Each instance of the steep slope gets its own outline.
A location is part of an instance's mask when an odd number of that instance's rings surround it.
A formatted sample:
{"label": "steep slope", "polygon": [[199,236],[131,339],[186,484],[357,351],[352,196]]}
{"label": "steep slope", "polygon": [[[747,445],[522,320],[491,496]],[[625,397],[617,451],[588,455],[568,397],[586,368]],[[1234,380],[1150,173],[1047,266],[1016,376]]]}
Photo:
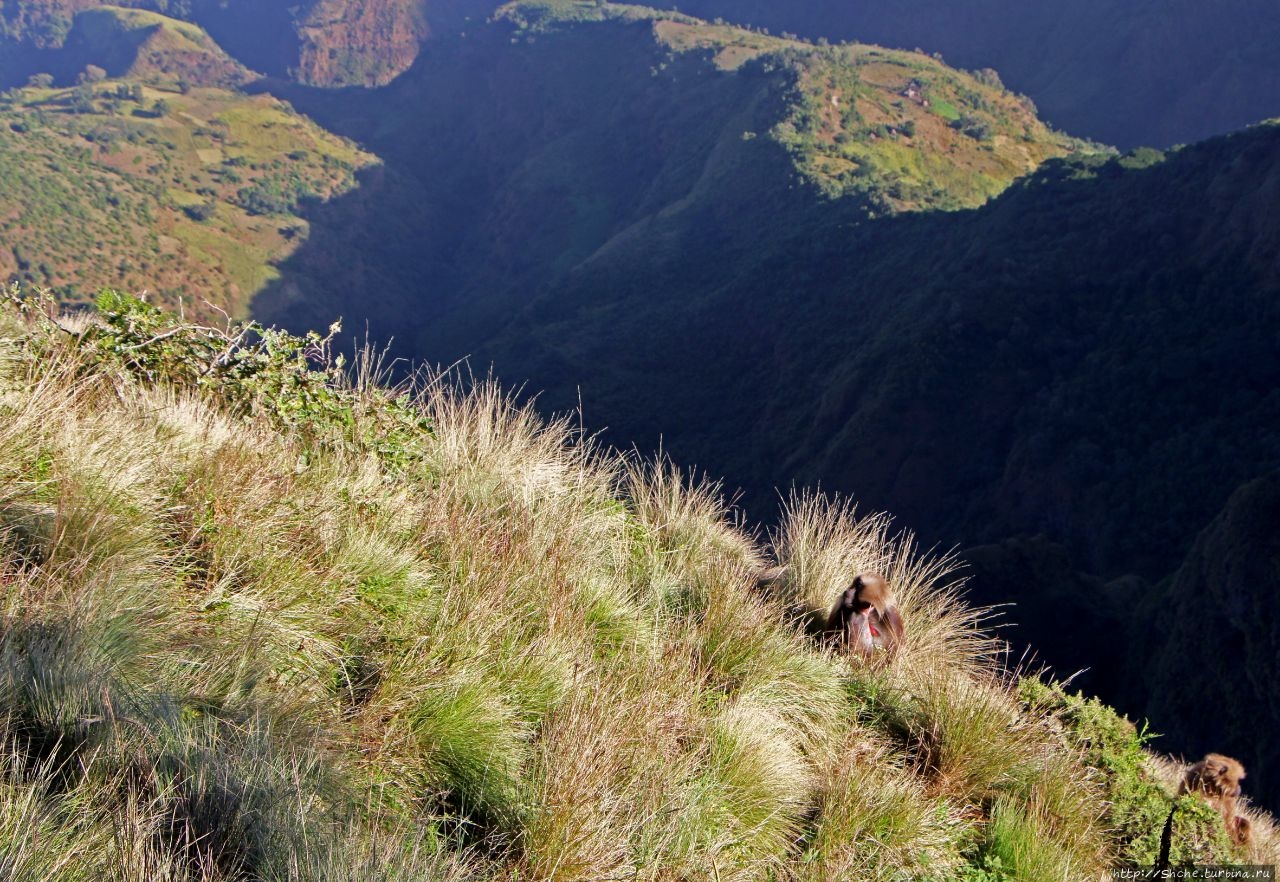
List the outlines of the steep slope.
{"label": "steep slope", "polygon": [[[1258,775],[1270,783],[1280,778],[1280,751],[1258,734],[1274,731],[1280,720],[1275,683],[1280,675],[1275,648],[1280,632],[1277,626],[1276,599],[1280,590],[1280,544],[1275,529],[1280,520],[1280,475],[1272,474],[1242,486],[1208,527],[1201,533],[1182,567],[1142,605],[1154,639],[1140,649],[1134,643],[1129,655],[1139,658],[1145,675],[1135,697],[1152,717],[1171,721],[1170,737],[1193,751],[1210,742],[1229,750],[1247,750],[1256,754]],[[1215,708],[1213,713],[1194,712],[1205,707]]]}
{"label": "steep slope", "polygon": [[299,18],[295,26],[300,40],[299,61],[295,76],[300,82],[319,85],[382,85],[408,69],[417,56],[420,46],[429,34],[426,15],[420,0],[318,0],[304,17]]}
{"label": "steep slope", "polygon": [[[1277,861],[1280,840],[1271,817],[1253,810],[1254,843],[1233,848],[1218,814],[1194,796],[1174,798],[1173,780],[1130,723],[1098,704],[1031,680],[1014,685],[989,656],[994,647],[944,583],[949,565],[888,536],[888,523],[818,497],[797,498],[773,544],[796,576],[765,592],[755,582],[763,554],[711,487],[691,483],[667,463],[644,464],[595,451],[564,424],[545,424],[490,385],[464,393],[439,380],[411,395],[347,381],[318,334],[303,340],[260,328],[188,326],[135,300],[106,293],[93,320],[57,318],[46,303],[6,297],[0,315],[0,695],[0,852],[15,879],[223,882],[230,879],[651,880],[726,882],[928,879],[944,882],[1080,882],[1153,863],[1165,817],[1175,818],[1174,862]],[[897,589],[909,628],[902,650],[864,662],[831,649],[802,628],[860,568],[881,570]]]}
{"label": "steep slope", "polygon": [[73,77],[92,65],[102,68],[109,77],[144,81],[151,84],[176,87],[179,82],[191,86],[235,88],[255,79],[255,75],[229,56],[199,27],[147,11],[105,5],[76,14],[62,51],[48,57],[46,69],[65,84],[71,84]]}
{"label": "steep slope", "polygon": [[[939,538],[1000,536],[1020,523],[1027,532],[1043,530],[1066,541],[1097,572],[1166,572],[1168,547],[1184,547],[1241,481],[1270,467],[1275,455],[1273,330],[1280,230],[1268,209],[1280,186],[1280,126],[1266,126],[1173,153],[1053,163],[977,212],[909,216],[852,227],[826,226],[828,207],[816,202],[780,232],[770,229],[723,258],[708,237],[681,251],[657,252],[643,239],[595,256],[530,308],[492,354],[540,351],[543,361],[497,358],[505,373],[543,377],[546,364],[566,378],[552,402],[567,405],[584,378],[607,374],[605,386],[583,385],[603,421],[636,438],[660,407],[690,424],[685,453],[757,488],[779,472],[857,490],[876,505],[892,497],[913,522]],[[726,393],[733,404],[722,425],[695,418],[710,396]],[[724,270],[708,288],[699,270],[708,261]],[[701,375],[701,383],[653,375],[650,369]],[[623,388],[651,390],[644,404],[616,393]],[[630,369],[628,355],[642,347],[646,357]],[[752,446],[733,446],[734,437],[752,437]]]}
{"label": "steep slope", "polygon": [[912,3],[883,0],[849,3],[836,0],[689,0],[678,7],[689,13],[830,39],[868,41],[943,53],[950,63],[973,68],[995,68],[1013,88],[1032,95],[1048,120],[1071,131],[1125,147],[1186,143],[1229,131],[1280,113],[1280,67],[1271,48],[1280,42],[1280,15],[1270,0],[1228,0],[1211,6],[1180,0],[1120,4],[1110,0],[924,0]]}

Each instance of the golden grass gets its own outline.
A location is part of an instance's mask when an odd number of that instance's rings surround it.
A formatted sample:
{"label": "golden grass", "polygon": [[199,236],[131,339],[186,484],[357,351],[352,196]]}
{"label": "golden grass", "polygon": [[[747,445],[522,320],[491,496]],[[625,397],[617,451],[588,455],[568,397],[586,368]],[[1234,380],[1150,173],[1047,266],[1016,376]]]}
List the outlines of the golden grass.
{"label": "golden grass", "polygon": [[[90,360],[82,344],[93,322],[66,331],[0,316],[0,704],[0,731],[14,758],[0,773],[0,849],[41,878],[276,879],[708,880],[949,878],[996,854],[1014,879],[1089,878],[1108,864],[1097,822],[1104,805],[1088,770],[1010,690],[981,615],[959,601],[950,557],[923,554],[883,516],[858,517],[848,501],[794,496],[770,544],[790,575],[767,592],[755,584],[769,557],[713,483],[690,479],[667,461],[646,462],[600,450],[566,421],[545,421],[490,382],[425,377],[412,394],[431,428],[396,469],[368,450],[283,434],[264,416],[244,416],[198,390],[141,382],[127,370]],[[856,572],[879,570],[898,590],[909,633],[896,657],[867,664],[836,654],[806,631]],[[44,789],[13,764],[51,761],[67,787]],[[376,364],[355,387],[375,406]],[[36,845],[17,831],[41,830]]]}

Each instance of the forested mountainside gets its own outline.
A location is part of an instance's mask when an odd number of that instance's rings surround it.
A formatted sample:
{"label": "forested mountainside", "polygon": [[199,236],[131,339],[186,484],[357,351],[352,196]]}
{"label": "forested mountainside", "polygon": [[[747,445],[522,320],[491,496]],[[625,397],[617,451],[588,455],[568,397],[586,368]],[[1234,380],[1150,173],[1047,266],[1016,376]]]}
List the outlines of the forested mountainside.
{"label": "forested mountainside", "polygon": [[[957,600],[952,560],[923,553],[879,516],[855,516],[846,503],[809,493],[795,495],[770,544],[790,575],[761,586],[767,551],[736,520],[717,490],[670,465],[600,452],[567,422],[546,423],[491,384],[465,391],[441,377],[409,390],[350,380],[319,333],[300,339],[258,327],[191,325],[135,299],[104,292],[95,316],[59,316],[50,302],[7,291],[0,310],[0,634],[0,857],[14,880],[193,882],[454,882],[648,880],[735,882],[922,879],[934,882],[1076,882],[1155,864],[1167,819],[1173,865],[1278,861],[1280,837],[1269,814],[1239,804],[1252,836],[1233,845],[1221,814],[1196,794],[1177,795],[1184,767],[1150,751],[1150,736],[1099,703],[1033,678],[1011,678],[975,611]],[[856,572],[874,569],[890,580],[907,625],[901,646],[864,659],[833,647],[808,627]]]}
{"label": "forested mountainside", "polygon": [[[0,267],[16,277],[55,288],[65,301],[85,300],[104,284],[151,290],[172,304],[192,280],[211,273],[217,303],[237,313],[278,275],[277,265],[311,234],[317,236],[317,265],[293,264],[274,293],[290,298],[305,287],[307,315],[323,326],[355,296],[379,333],[402,333],[405,312],[428,318],[445,300],[490,309],[517,300],[633,223],[692,196],[706,205],[752,191],[783,192],[797,174],[833,194],[849,192],[878,212],[977,204],[1044,159],[1082,145],[1045,129],[1021,98],[918,55],[860,47],[826,49],[632,7],[533,6],[514,6],[468,39],[447,44],[392,89],[374,93],[295,89],[286,93],[329,126],[384,153],[387,163],[322,129],[256,85],[251,96],[231,88],[257,76],[225,54],[206,30],[147,11],[101,6],[76,14],[60,47],[48,50],[0,100],[0,148],[11,184]],[[354,198],[302,221],[301,206],[353,190],[359,168],[371,168]],[[23,175],[22,165],[38,157],[48,175]],[[388,311],[396,327],[379,325],[380,309]],[[363,296],[377,279],[378,297]]]}
{"label": "forested mountainside", "polygon": [[1010,87],[1033,96],[1046,119],[1067,130],[1129,149],[1143,145],[1163,147],[1194,141],[1280,115],[1280,62],[1271,49],[1280,42],[1280,16],[1271,0],[1228,0],[1210,5],[1182,0],[1157,0],[1141,3],[1112,0],[928,0],[912,3],[878,0],[851,3],[838,0],[683,0],[677,5],[685,12],[833,40],[856,40],[943,53],[949,63],[968,68],[995,68]]}
{"label": "forested mountainside", "polygon": [[[573,265],[634,240],[654,243],[660,251],[692,247],[685,230],[690,218],[705,217],[699,227],[731,248],[770,230],[786,235],[789,216],[802,206],[824,205],[823,224],[912,211],[977,206],[1047,158],[1094,146],[1047,130],[1020,97],[921,55],[866,46],[820,47],[636,7],[527,3],[511,5],[485,29],[434,51],[392,87],[373,95],[294,89],[286,92],[293,104],[336,132],[360,134],[385,163],[356,193],[310,213],[312,243],[282,267],[284,276],[255,300],[256,315],[300,327],[334,314],[358,314],[380,339],[396,336],[401,354],[438,359],[485,336]],[[453,340],[436,353],[441,333]]]}

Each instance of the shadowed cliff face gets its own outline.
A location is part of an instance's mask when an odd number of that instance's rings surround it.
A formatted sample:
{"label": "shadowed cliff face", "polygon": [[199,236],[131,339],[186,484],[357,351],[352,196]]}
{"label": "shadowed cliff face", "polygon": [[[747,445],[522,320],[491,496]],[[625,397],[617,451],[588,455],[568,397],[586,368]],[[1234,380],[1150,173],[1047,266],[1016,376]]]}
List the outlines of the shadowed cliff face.
{"label": "shadowed cliff face", "polygon": [[1280,474],[1272,474],[1244,486],[1234,493],[1219,516],[1201,533],[1185,563],[1143,606],[1150,626],[1136,633],[1129,649],[1134,670],[1146,670],[1140,705],[1154,719],[1162,720],[1170,741],[1192,756],[1212,750],[1249,758],[1246,793],[1274,804],[1280,794],[1280,747],[1273,734],[1280,729],[1280,610]]}
{"label": "shadowed cliff face", "polygon": [[[794,168],[784,149],[768,138],[744,138],[743,132],[764,132],[777,121],[789,81],[786,77],[720,72],[697,52],[675,57],[655,41],[649,23],[635,23],[518,40],[503,27],[433,47],[412,72],[387,90],[369,95],[297,89],[288,94],[294,105],[340,132],[367,132],[384,165],[368,174],[352,196],[313,209],[311,239],[284,267],[281,282],[264,291],[254,304],[257,315],[297,327],[326,326],[337,315],[347,316],[361,332],[366,321],[377,340],[396,339],[396,354],[432,361],[463,358],[573,265],[663,225],[666,215],[691,206],[704,216],[713,235],[727,241],[732,224],[754,223],[775,207],[815,200],[804,188],[792,188]],[[666,248],[684,247],[673,232]]]}

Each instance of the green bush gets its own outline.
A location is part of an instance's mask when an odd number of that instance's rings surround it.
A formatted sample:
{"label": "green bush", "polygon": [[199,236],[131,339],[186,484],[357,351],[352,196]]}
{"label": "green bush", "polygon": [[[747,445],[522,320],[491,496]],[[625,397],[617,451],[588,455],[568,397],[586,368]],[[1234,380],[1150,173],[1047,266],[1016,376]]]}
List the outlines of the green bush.
{"label": "green bush", "polygon": [[1221,817],[1202,800],[1190,796],[1176,799],[1156,777],[1146,745],[1155,737],[1095,699],[1067,693],[1063,687],[1028,678],[1020,683],[1020,694],[1030,707],[1050,712],[1061,725],[1060,738],[1071,747],[1082,751],[1085,762],[1101,774],[1107,797],[1107,827],[1121,861],[1127,866],[1152,867],[1159,855],[1160,839],[1166,821],[1173,811],[1176,823],[1171,856],[1172,864],[1229,862],[1233,858]]}

